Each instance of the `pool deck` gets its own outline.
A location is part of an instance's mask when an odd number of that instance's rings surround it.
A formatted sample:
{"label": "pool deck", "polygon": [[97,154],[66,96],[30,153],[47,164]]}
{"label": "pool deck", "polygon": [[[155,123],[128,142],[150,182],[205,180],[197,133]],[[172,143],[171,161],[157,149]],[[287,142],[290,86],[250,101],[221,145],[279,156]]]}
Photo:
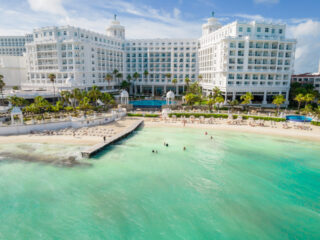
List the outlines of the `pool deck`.
{"label": "pool deck", "polygon": [[130,134],[143,124],[144,120],[142,119],[137,120],[139,121],[134,122],[131,126],[127,128],[122,132],[121,132],[106,140],[105,142],[99,143],[93,146],[86,150],[81,152],[81,156],[84,158],[89,158],[96,154],[106,147],[122,139]]}

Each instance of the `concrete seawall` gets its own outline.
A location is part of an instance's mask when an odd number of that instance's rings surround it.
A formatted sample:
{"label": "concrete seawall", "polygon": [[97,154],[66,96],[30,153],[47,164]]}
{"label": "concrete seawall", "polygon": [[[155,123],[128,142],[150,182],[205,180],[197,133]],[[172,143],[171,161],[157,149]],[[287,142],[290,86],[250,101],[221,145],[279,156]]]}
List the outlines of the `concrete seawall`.
{"label": "concrete seawall", "polygon": [[130,134],[143,124],[144,120],[141,119],[132,124],[132,125],[122,132],[108,139],[104,142],[97,144],[82,152],[81,153],[82,157],[86,158],[90,158],[91,157],[102,150],[104,148],[122,139]]}

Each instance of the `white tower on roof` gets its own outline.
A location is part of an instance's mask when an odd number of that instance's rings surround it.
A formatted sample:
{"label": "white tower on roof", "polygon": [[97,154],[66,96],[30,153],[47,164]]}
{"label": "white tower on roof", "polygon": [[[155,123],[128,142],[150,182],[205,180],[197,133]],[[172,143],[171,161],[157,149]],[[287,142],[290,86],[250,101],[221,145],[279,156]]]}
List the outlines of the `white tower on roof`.
{"label": "white tower on roof", "polygon": [[117,20],[117,16],[115,13],[114,18],[114,20],[112,21],[110,26],[106,29],[107,35],[107,36],[121,39],[125,40],[125,27],[121,25],[120,26],[120,21]]}
{"label": "white tower on roof", "polygon": [[221,28],[222,25],[218,22],[218,19],[214,18],[214,12],[212,12],[212,17],[209,18],[207,23],[202,25],[202,35],[207,35],[215,31],[220,28]]}

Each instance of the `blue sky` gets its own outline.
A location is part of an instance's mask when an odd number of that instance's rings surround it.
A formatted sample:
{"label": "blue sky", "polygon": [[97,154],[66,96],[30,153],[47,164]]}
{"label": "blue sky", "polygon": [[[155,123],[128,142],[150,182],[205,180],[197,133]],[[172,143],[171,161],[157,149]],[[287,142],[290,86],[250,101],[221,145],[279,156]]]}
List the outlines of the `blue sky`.
{"label": "blue sky", "polygon": [[287,37],[298,39],[295,68],[296,73],[317,71],[320,57],[320,21],[319,16],[320,0],[198,0],[90,0],[0,0],[0,35],[21,35],[31,31],[35,28],[56,25],[69,25],[81,27],[103,33],[115,12],[126,29],[127,38],[183,38],[187,37],[198,38],[201,34],[201,26],[211,14],[213,10],[217,18],[224,24],[237,20],[242,21],[249,21],[253,20],[287,24]]}

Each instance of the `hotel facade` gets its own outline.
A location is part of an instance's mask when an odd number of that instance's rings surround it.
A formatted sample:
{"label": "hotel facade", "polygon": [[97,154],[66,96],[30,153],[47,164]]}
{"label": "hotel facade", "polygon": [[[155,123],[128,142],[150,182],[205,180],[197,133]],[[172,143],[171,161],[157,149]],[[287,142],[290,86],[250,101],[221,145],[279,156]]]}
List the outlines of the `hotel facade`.
{"label": "hotel facade", "polygon": [[[32,36],[28,35],[24,45],[27,70],[27,80],[22,83],[22,88],[35,90],[40,89],[49,90],[53,88],[47,76],[53,72],[56,76],[56,88],[61,90],[76,88],[89,89],[94,85],[98,86],[102,91],[114,91],[120,88],[121,80],[130,80],[132,85],[131,94],[153,96],[163,96],[167,91],[172,90],[179,96],[184,92],[186,78],[190,79],[190,83],[199,81],[204,93],[208,96],[214,87],[219,87],[226,100],[236,99],[246,92],[251,92],[255,98],[253,103],[266,105],[271,102],[274,95],[283,94],[287,99],[290,86],[290,80],[293,72],[296,41],[285,37],[285,25],[268,24],[255,22],[247,23],[234,22],[223,26],[213,16],[202,27],[202,35],[200,39],[125,39],[125,29],[118,20],[114,19],[106,31],[106,35],[74,27],[49,27],[34,30]],[[113,74],[113,80],[106,80],[105,76],[112,73],[116,68],[123,76],[117,77]],[[0,46],[0,55],[2,50]]]}

